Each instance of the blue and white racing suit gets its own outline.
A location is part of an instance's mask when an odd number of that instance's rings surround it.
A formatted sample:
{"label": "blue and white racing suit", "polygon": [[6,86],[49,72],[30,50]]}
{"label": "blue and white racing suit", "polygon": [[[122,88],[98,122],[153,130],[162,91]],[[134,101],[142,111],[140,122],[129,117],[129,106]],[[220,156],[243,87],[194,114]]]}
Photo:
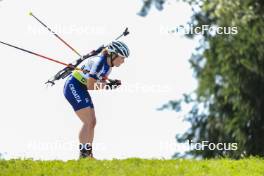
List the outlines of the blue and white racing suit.
{"label": "blue and white racing suit", "polygon": [[87,107],[94,108],[94,106],[90,95],[87,89],[87,79],[89,78],[93,78],[97,80],[101,80],[105,79],[109,75],[111,71],[111,67],[108,65],[106,56],[101,55],[103,56],[97,56],[89,59],[86,64],[82,66],[82,70],[86,70],[88,72],[84,73],[85,72],[75,70],[68,78],[65,83],[64,88],[64,95],[75,111],[82,109]]}

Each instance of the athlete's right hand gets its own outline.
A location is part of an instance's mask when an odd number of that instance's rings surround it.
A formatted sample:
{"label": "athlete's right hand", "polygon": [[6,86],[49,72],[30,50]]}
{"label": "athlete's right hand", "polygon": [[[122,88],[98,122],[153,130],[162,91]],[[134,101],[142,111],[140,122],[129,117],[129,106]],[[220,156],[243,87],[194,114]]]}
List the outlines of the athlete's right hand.
{"label": "athlete's right hand", "polygon": [[120,80],[114,79],[116,80],[107,80],[110,82],[106,84],[106,89],[115,89],[119,87],[120,85],[121,87],[121,80]]}

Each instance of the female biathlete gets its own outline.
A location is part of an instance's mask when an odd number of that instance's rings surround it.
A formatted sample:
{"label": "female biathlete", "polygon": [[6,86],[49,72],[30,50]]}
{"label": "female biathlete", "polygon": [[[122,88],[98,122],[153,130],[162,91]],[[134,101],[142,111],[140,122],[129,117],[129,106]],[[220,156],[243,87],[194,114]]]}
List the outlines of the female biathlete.
{"label": "female biathlete", "polygon": [[112,67],[119,67],[129,55],[129,50],[126,44],[120,41],[113,41],[97,56],[89,59],[87,63],[81,67],[83,71],[76,70],[69,76],[65,83],[64,88],[64,95],[73,108],[76,114],[79,118],[83,124],[79,133],[79,142],[80,158],[93,158],[92,148],[92,144],[94,136],[94,130],[96,123],[96,119],[94,107],[92,100],[89,94],[88,90],[104,89],[115,88],[121,85],[121,83],[119,80],[115,80],[107,81]]}

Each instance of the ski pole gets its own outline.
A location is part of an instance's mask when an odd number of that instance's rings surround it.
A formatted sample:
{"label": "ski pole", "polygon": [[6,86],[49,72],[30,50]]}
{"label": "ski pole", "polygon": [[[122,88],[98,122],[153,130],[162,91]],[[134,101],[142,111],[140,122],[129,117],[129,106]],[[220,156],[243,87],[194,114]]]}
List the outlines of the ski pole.
{"label": "ski pole", "polygon": [[1,43],[7,46],[23,51],[28,53],[42,58],[53,62],[58,63],[65,66],[69,67],[73,69],[82,70],[78,68],[74,68],[72,64],[67,64],[58,60],[50,58],[50,57],[45,56],[41,54],[39,54],[35,52],[27,50],[17,46],[15,46],[11,44],[4,42],[0,41],[0,43]]}
{"label": "ski pole", "polygon": [[35,19],[47,29],[49,30],[47,31],[49,31],[62,42],[73,51],[79,56],[82,57],[82,55],[75,49],[71,46],[57,34],[52,30],[44,23],[31,12],[28,14],[33,17]]}
{"label": "ski pole", "polygon": [[[37,17],[31,12],[28,14],[33,17],[35,19],[47,29],[49,30],[47,31],[49,31],[62,42],[73,51],[79,56],[82,57],[82,55],[75,49],[71,46],[57,34],[52,30],[44,23]],[[116,40],[120,39],[120,38],[129,34],[128,28],[126,28],[124,32],[119,36],[114,40]]]}
{"label": "ski pole", "polygon": [[[56,84],[54,82],[55,80],[63,78],[63,79],[69,75],[74,70],[78,70],[86,73],[88,71],[77,67],[80,61],[76,61],[78,62],[74,64],[67,64],[58,60],[54,59],[51,58],[35,52],[27,50],[17,46],[1,41],[0,42],[0,43],[5,45],[25,52],[42,58],[59,64],[66,66],[65,68],[60,71],[55,75],[53,80],[49,80],[45,83],[51,83],[52,85]],[[86,58],[90,57],[94,55],[96,51],[92,51],[92,52],[84,56],[84,58]],[[105,79],[111,81],[113,81],[112,80],[106,77]]]}

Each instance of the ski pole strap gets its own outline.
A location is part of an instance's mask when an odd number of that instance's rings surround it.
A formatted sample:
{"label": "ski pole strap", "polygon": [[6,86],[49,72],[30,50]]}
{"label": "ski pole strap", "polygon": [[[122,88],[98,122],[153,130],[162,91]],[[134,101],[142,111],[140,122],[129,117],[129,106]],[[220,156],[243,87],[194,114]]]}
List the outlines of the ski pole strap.
{"label": "ski pole strap", "polygon": [[86,78],[83,77],[80,72],[76,71],[73,71],[72,76],[75,78],[80,82],[86,86],[87,85],[87,81]]}

